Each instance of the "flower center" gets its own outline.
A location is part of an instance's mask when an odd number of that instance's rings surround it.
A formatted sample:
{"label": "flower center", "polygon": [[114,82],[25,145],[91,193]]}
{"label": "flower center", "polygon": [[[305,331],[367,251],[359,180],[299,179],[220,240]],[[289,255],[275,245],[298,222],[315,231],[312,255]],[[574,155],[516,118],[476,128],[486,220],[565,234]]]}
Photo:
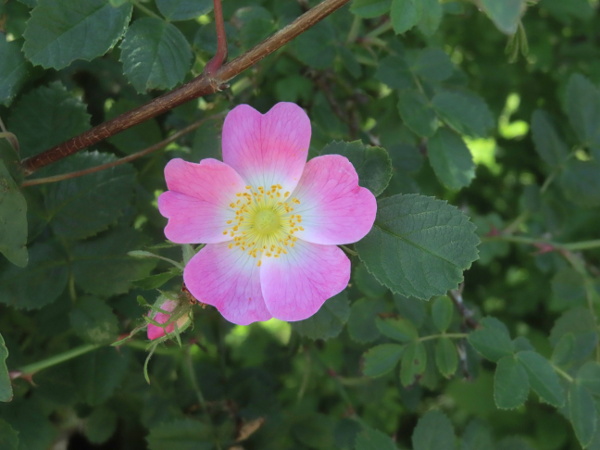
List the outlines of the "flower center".
{"label": "flower center", "polygon": [[294,206],[301,202],[295,198],[289,198],[289,192],[282,193],[282,185],[272,185],[269,190],[261,186],[255,188],[246,185],[246,191],[236,194],[236,200],[229,205],[235,214],[234,218],[226,222],[229,227],[222,233],[229,236],[234,240],[229,244],[229,248],[237,247],[258,259],[257,265],[261,265],[261,257],[278,257],[282,254],[287,254],[287,247],[293,247],[298,238],[293,234],[304,229],[300,225],[302,219],[299,214],[294,214]]}

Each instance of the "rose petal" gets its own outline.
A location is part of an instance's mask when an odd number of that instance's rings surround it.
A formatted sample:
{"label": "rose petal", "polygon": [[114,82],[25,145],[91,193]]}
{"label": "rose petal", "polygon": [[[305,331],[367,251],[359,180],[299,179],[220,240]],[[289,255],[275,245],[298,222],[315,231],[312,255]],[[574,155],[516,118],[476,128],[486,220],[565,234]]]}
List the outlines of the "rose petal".
{"label": "rose petal", "polygon": [[257,321],[264,321],[272,318],[264,303],[260,283],[259,268],[257,264],[257,259],[236,248],[230,249],[227,244],[210,244],[203,248],[189,261],[184,270],[184,281],[191,294],[201,302],[215,306],[226,319],[235,324],[244,325]]}
{"label": "rose petal", "polygon": [[[174,329],[175,324],[173,323],[165,327],[162,327],[149,323],[147,327],[147,336],[149,340],[153,340],[159,338],[163,336],[167,333],[171,333]],[[160,324],[166,323],[170,319],[170,314],[162,313],[157,313],[152,310],[147,315]],[[171,312],[174,310],[178,303],[172,300],[166,300],[163,304],[159,306],[160,309]]]}
{"label": "rose petal", "polygon": [[229,227],[227,220],[232,219],[235,212],[228,206],[236,197],[236,193],[243,192],[245,184],[239,175],[229,166],[219,161],[212,159],[201,160],[200,164],[190,163],[180,159],[172,159],[165,168],[165,176],[169,190],[159,196],[158,203],[160,213],[169,220],[164,232],[168,239],[177,243],[215,243],[229,241],[231,238],[223,233]]}
{"label": "rose petal", "polygon": [[292,192],[299,180],[306,162],[310,142],[311,132],[310,122],[305,112],[298,106],[292,103],[277,103],[270,111],[263,115],[248,105],[239,105],[228,114],[223,125],[222,140],[223,161],[232,167],[253,187],[263,186],[268,189],[273,185],[281,185],[284,191]]}
{"label": "rose petal", "polygon": [[294,209],[294,213],[300,215],[302,220],[300,224],[305,230],[294,233],[299,239],[318,244],[344,244],[356,242],[364,237],[372,227],[375,219],[377,208],[375,197],[369,190],[358,185],[358,176],[352,164],[345,157],[338,155],[324,155],[310,160],[307,164],[301,179],[296,189],[292,194],[292,198],[297,198],[300,202]]}
{"label": "rose petal", "polygon": [[335,246],[327,246],[308,243],[298,240],[293,248],[289,249],[287,254],[277,258],[263,258],[260,272],[262,289],[266,305],[273,317],[287,321],[294,321],[306,319],[316,313],[325,301],[345,289],[350,277],[350,262],[342,250]]}

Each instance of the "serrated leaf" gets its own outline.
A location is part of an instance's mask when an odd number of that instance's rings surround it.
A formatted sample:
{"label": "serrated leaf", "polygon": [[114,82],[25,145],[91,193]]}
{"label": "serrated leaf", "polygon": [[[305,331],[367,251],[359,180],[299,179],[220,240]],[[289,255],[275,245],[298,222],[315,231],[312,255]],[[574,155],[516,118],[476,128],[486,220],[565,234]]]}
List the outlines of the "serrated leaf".
{"label": "serrated leaf", "polygon": [[70,311],[69,316],[71,325],[75,332],[83,339],[92,343],[103,344],[116,340],[118,333],[118,321],[111,308],[104,302],[95,298],[90,297],[86,297],[78,301],[77,305]]}
{"label": "serrated leaf", "polygon": [[379,298],[385,295],[388,291],[387,287],[384,286],[378,282],[362,263],[358,263],[354,265],[352,278],[353,282],[361,293],[370,298]]}
{"label": "serrated leaf", "polygon": [[92,240],[80,243],[74,248],[70,259],[75,282],[80,288],[89,293],[104,296],[114,295],[124,293],[131,289],[133,281],[148,275],[156,263],[154,260],[142,259],[136,259],[128,255],[128,251],[138,248],[142,245],[140,233],[130,230],[123,230],[119,229]]}
{"label": "serrated leaf", "polygon": [[440,128],[428,141],[428,153],[429,161],[437,177],[441,182],[445,186],[449,189],[458,190],[469,185],[475,176],[475,165],[471,153],[463,140],[460,136],[446,128]]}
{"label": "serrated leaf", "polygon": [[454,311],[454,306],[452,302],[448,296],[441,296],[436,298],[432,304],[432,319],[434,324],[438,331],[443,333],[447,330],[451,323]]}
{"label": "serrated leaf", "polygon": [[426,48],[412,55],[410,66],[411,71],[423,79],[434,82],[440,82],[445,80],[453,74],[454,66],[448,54],[439,48]]}
{"label": "serrated leaf", "polygon": [[0,447],[4,450],[17,450],[19,445],[19,433],[6,422],[0,418]]}
{"label": "serrated leaf", "polygon": [[29,262],[26,270],[11,266],[0,272],[0,302],[18,309],[37,309],[51,303],[64,291],[68,277],[68,269],[63,255],[53,247],[44,243],[32,245],[29,251]]}
{"label": "serrated leaf", "polygon": [[456,438],[452,424],[445,414],[439,411],[433,410],[426,413],[418,422],[412,434],[412,444],[414,450],[454,450],[456,447]]}
{"label": "serrated leaf", "polygon": [[327,301],[316,314],[305,320],[292,323],[292,329],[304,336],[314,340],[319,339],[327,340],[338,336],[346,323],[350,315],[350,307],[346,292],[344,291]]}
{"label": "serrated leaf", "polygon": [[529,383],[531,387],[540,397],[543,401],[558,408],[562,407],[565,402],[565,393],[557,375],[547,359],[533,351],[521,351],[516,354],[516,356],[526,370],[529,377]]}
{"label": "serrated leaf", "polygon": [[[4,161],[0,158],[0,252],[12,263],[20,267],[26,267],[28,260],[28,254],[26,246],[28,229],[27,226],[27,203]],[[0,143],[0,145],[6,145],[6,143]]]}
{"label": "serrated leaf", "polygon": [[102,55],[112,48],[123,35],[131,17],[132,9],[132,4],[128,3],[116,8],[103,0],[78,0],[75,4],[70,0],[39,0],[36,7],[32,11],[24,34],[25,42],[23,49],[25,55],[32,63],[48,68],[61,69],[78,59],[91,60]]}
{"label": "serrated leaf", "polygon": [[13,132],[19,140],[20,146],[20,154],[22,158],[29,157],[81,133],[89,128],[90,118],[85,105],[70,93],[59,83],[54,83],[48,86],[41,86],[20,98],[11,108],[11,112],[8,119],[7,128]]}
{"label": "serrated leaf", "polygon": [[[7,349],[2,335],[0,333],[0,402],[8,402],[12,400],[13,394],[12,386],[11,381],[6,364],[6,360],[9,356],[8,349]],[[0,432],[0,437],[2,434]],[[1,436],[0,441],[1,443]]]}
{"label": "serrated leaf", "polygon": [[7,42],[4,37],[0,37],[0,55],[2,55],[2,65],[0,65],[0,103],[8,107],[27,77],[29,66],[21,52],[21,47],[22,43],[18,41]]}
{"label": "serrated leaf", "polygon": [[376,377],[384,375],[393,370],[400,360],[404,347],[403,345],[388,343],[384,343],[371,348],[363,356],[363,374],[372,377]]}
{"label": "serrated leaf", "polygon": [[440,91],[432,98],[432,104],[442,119],[451,127],[462,134],[478,137],[486,137],[494,125],[493,117],[487,105],[481,97],[473,93],[462,91]]}
{"label": "serrated leaf", "polygon": [[496,405],[499,409],[512,409],[517,408],[525,402],[529,393],[530,386],[527,372],[525,368],[513,355],[503,357],[498,361],[494,377],[494,398]]}
{"label": "serrated leaf", "polygon": [[164,16],[166,18],[173,21],[193,19],[199,16],[207,14],[213,10],[213,2],[210,0],[156,0],[156,4],[159,10]]}
{"label": "serrated leaf", "polygon": [[578,205],[586,207],[595,207],[600,205],[600,178],[598,175],[600,172],[600,162],[596,160],[582,161],[574,159],[570,159],[564,166],[560,176],[560,182],[568,199]]}
{"label": "serrated leaf", "polygon": [[425,371],[427,367],[427,353],[424,344],[419,341],[412,342],[405,346],[401,357],[400,380],[403,386],[407,387],[415,383],[418,379]]}
{"label": "serrated leaf", "polygon": [[106,348],[101,348],[81,356],[74,360],[73,365],[73,377],[77,392],[82,401],[90,405],[98,405],[103,403],[112,395],[114,391],[123,379],[129,362],[126,352],[110,347]]}
{"label": "serrated leaf", "polygon": [[403,343],[418,339],[418,332],[412,322],[404,318],[389,317],[385,318],[377,317],[375,322],[377,327],[382,334],[390,338]]}
{"label": "serrated leaf", "polygon": [[596,147],[600,146],[600,127],[597,126],[600,121],[600,90],[585,77],[581,74],[575,73],[570,77],[566,87],[565,96],[565,108],[571,124],[582,144]]}
{"label": "serrated leaf", "polygon": [[397,447],[389,436],[375,429],[366,426],[356,437],[354,450],[397,450]]}
{"label": "serrated leaf", "polygon": [[191,419],[181,419],[176,421],[165,423],[152,427],[149,434],[146,438],[150,450],[162,450],[166,449],[173,450],[212,450],[214,447],[212,442],[213,436],[213,429],[200,421]]}
{"label": "serrated leaf", "polygon": [[572,383],[568,392],[568,414],[578,440],[584,449],[592,440],[597,427],[598,419],[598,415],[594,400],[592,396],[587,389],[578,383]]}
{"label": "serrated leaf", "polygon": [[578,370],[576,378],[576,382],[581,385],[591,393],[596,396],[600,396],[600,363],[593,361],[588,361]]}
{"label": "serrated leaf", "polygon": [[192,59],[191,48],[187,40],[179,30],[172,24],[154,17],[146,17],[135,21],[129,28],[121,44],[121,58],[125,75],[138,92],[143,92],[153,89],[169,89],[182,82],[189,71]]}
{"label": "serrated leaf", "polygon": [[436,114],[430,103],[429,99],[421,91],[415,90],[402,90],[398,92],[399,99],[397,105],[399,114],[406,126],[418,135],[424,137],[429,137],[434,134],[438,126],[438,122]]}
{"label": "serrated leaf", "polygon": [[458,365],[458,356],[456,347],[452,340],[446,337],[442,337],[435,343],[435,361],[440,374],[446,378],[452,377],[456,372]]}
{"label": "serrated leaf", "polygon": [[566,145],[562,140],[555,129],[548,115],[545,111],[538,109],[532,114],[531,129],[535,149],[542,159],[549,165],[553,167],[558,166],[564,162],[568,155],[568,149]]}
{"label": "serrated leaf", "polygon": [[505,325],[497,319],[490,317],[485,317],[480,322],[481,327],[469,334],[468,339],[469,343],[480,353],[486,358],[492,361],[496,362],[501,358],[508,355],[512,355],[514,351],[514,345],[507,330]]}
{"label": "serrated leaf", "polygon": [[594,319],[591,317],[587,308],[580,307],[567,310],[555,323],[551,331],[549,338],[550,342],[555,349],[552,360],[558,364],[564,365],[584,360],[593,352],[598,342],[598,336]]}
{"label": "serrated leaf", "polygon": [[368,188],[376,196],[380,195],[386,188],[392,176],[392,163],[388,153],[384,148],[364,145],[361,141],[346,142],[334,141],[324,147],[321,154],[339,154],[348,158],[358,173],[360,186]]}
{"label": "serrated leaf", "polygon": [[351,311],[347,326],[350,337],[355,341],[363,343],[369,343],[380,337],[380,333],[375,323],[375,319],[378,315],[386,310],[386,304],[380,299],[375,299],[363,298],[354,302],[351,306]]}
{"label": "serrated leaf", "polygon": [[100,407],[95,409],[86,419],[84,429],[86,438],[92,443],[98,445],[107,441],[115,432],[117,425],[117,416],[114,411],[106,407]]}
{"label": "serrated leaf", "polygon": [[398,294],[424,299],[443,294],[450,289],[455,288],[462,280],[462,271],[468,268],[477,257],[477,247],[479,240],[474,231],[475,227],[466,216],[454,207],[441,200],[414,194],[390,196],[379,201],[377,216],[374,227],[368,235],[355,245],[361,259],[377,280]]}
{"label": "serrated leaf", "polygon": [[507,34],[513,34],[517,31],[517,27],[525,8],[525,0],[505,0],[501,2],[494,0],[481,0],[481,3],[484,10],[499,30]]}
{"label": "serrated leaf", "polygon": [[388,12],[390,8],[390,4],[391,0],[353,0],[349,10],[356,15],[363,18],[371,18],[380,16]]}
{"label": "serrated leaf", "polygon": [[422,15],[422,3],[418,0],[392,0],[391,6],[390,17],[395,34],[401,34],[409,30],[419,23]]}
{"label": "serrated leaf", "polygon": [[[45,198],[45,205],[51,226],[55,234],[69,240],[74,240],[86,238],[106,229],[118,220],[123,211],[131,203],[134,192],[134,171],[130,165],[120,165],[115,167],[49,185]],[[54,168],[62,173],[67,173],[115,161],[117,157],[97,152],[80,152],[58,163]]]}

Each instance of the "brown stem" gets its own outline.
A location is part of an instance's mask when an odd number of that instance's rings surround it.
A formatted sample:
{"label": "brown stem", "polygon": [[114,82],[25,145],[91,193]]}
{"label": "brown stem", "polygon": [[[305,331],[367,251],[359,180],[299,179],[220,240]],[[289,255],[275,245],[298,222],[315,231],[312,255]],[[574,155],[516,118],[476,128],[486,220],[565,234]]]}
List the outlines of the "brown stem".
{"label": "brown stem", "polygon": [[29,175],[41,168],[97,143],[124,130],[168,111],[190,100],[219,91],[225,83],[292,40],[299,35],[350,1],[348,0],[325,0],[247,52],[221,67],[213,74],[205,73],[176,89],[160,96],[148,103],[114,118],[39,154],[23,160],[22,164],[25,174]]}
{"label": "brown stem", "polygon": [[82,176],[92,173],[111,168],[134,160],[147,155],[163,148],[180,137],[196,129],[209,120],[222,116],[222,114],[216,114],[199,120],[176,132],[167,138],[144,149],[132,154],[114,161],[78,171],[47,177],[40,178],[24,181],[20,187],[26,187],[57,182]]}
{"label": "brown stem", "polygon": [[206,65],[204,69],[204,73],[209,76],[213,74],[225,63],[228,53],[227,42],[222,10],[221,0],[214,0],[214,10],[217,39],[217,50],[214,56]]}

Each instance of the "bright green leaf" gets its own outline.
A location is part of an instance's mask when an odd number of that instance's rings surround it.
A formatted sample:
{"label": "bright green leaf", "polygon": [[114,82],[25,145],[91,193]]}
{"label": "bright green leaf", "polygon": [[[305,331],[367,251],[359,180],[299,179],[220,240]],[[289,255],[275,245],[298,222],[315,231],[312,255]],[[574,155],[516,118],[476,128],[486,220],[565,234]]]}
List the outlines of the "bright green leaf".
{"label": "bright green leaf", "polygon": [[[11,381],[6,364],[6,360],[9,354],[7,349],[3,338],[0,333],[0,402],[8,402],[12,400],[13,394],[12,386]],[[0,437],[2,434],[0,432]]]}
{"label": "bright green leaf", "polygon": [[498,361],[494,377],[494,399],[497,407],[501,409],[513,409],[522,405],[526,400],[530,389],[528,375],[524,366],[512,355],[508,355],[503,357]]}
{"label": "bright green leaf", "polygon": [[474,226],[463,213],[441,200],[414,194],[391,196],[380,200],[375,225],[369,234],[355,246],[361,258],[369,270],[380,282],[399,294],[425,299],[435,295],[441,295],[457,286],[462,280],[462,271],[468,268],[477,257],[477,247],[479,240],[474,231]]}
{"label": "bright green leaf", "polygon": [[365,427],[356,437],[354,450],[397,450],[397,447],[389,436],[373,428]]}
{"label": "bright green leaf", "polygon": [[380,195],[387,186],[392,176],[392,163],[387,151],[381,147],[367,146],[360,141],[347,142],[333,141],[324,147],[321,154],[339,154],[348,158],[355,168],[359,176],[359,184],[371,190],[375,196]]}
{"label": "bright green leaf", "polygon": [[8,106],[11,102],[26,79],[29,71],[29,66],[20,50],[22,43],[18,41],[7,42],[3,35],[0,39],[0,55],[2,55],[2,65],[0,65],[0,104]]}
{"label": "bright green leaf", "polygon": [[73,363],[73,376],[78,394],[82,401],[90,405],[99,405],[106,401],[123,380],[129,362],[128,353],[122,350],[111,347],[105,347],[86,354],[75,359]]}
{"label": "bright green leaf", "polygon": [[70,0],[39,0],[37,6],[33,9],[24,34],[25,42],[23,49],[25,55],[32,63],[48,68],[60,69],[66,67],[74,61],[81,59],[89,61],[105,53],[114,46],[124,33],[131,17],[132,9],[132,4],[128,3],[116,8],[104,0],[77,0],[76,5]]}
{"label": "bright green leaf", "polygon": [[384,318],[378,317],[376,319],[376,325],[380,332],[384,335],[399,342],[405,343],[414,340],[418,337],[418,332],[414,325],[408,320],[404,318],[388,317]]}
{"label": "bright green leaf", "polygon": [[547,359],[533,351],[521,351],[516,354],[516,356],[526,370],[529,377],[529,382],[531,387],[540,397],[543,401],[558,408],[563,406],[565,402],[565,393],[557,375]]}
{"label": "bright green leaf", "polygon": [[147,17],[137,20],[130,26],[121,45],[121,58],[125,75],[138,92],[143,92],[153,89],[169,89],[182,82],[190,69],[192,54],[190,45],[179,29],[172,24],[154,17]]}
{"label": "bright green leaf", "polygon": [[330,339],[338,336],[346,323],[350,315],[350,309],[347,295],[344,290],[343,292],[326,301],[319,311],[308,319],[296,322],[292,322],[292,328],[301,335],[314,340],[319,339]]}
{"label": "bright green leaf", "polygon": [[460,136],[446,128],[440,128],[428,142],[428,153],[429,161],[438,179],[448,188],[454,190],[458,190],[469,185],[475,176],[475,164],[468,148]]}
{"label": "bright green leaf", "polygon": [[435,326],[440,332],[444,332],[447,330],[451,323],[454,311],[454,306],[452,302],[448,296],[440,296],[433,301],[432,306],[432,319]]}
{"label": "bright green leaf", "polygon": [[433,97],[432,102],[433,106],[444,121],[450,126],[460,133],[477,137],[486,137],[488,133],[494,125],[493,117],[487,105],[482,98],[475,94],[463,91],[440,91]]}
{"label": "bright green leaf", "polygon": [[404,347],[403,345],[388,343],[384,343],[371,348],[363,356],[364,360],[363,365],[363,374],[367,376],[374,377],[382,376],[394,369],[400,360]]}
{"label": "bright green leaf", "polygon": [[486,358],[492,361],[496,362],[502,357],[510,355],[514,352],[514,345],[504,324],[496,319],[491,317],[486,317],[480,321],[481,327],[469,334],[468,339],[469,343],[480,353]]}
{"label": "bright green leaf", "polygon": [[520,19],[525,9],[525,0],[505,0],[501,1],[493,0],[482,0],[481,3],[484,10],[499,30],[507,34],[514,34],[517,30]]}
{"label": "bright green leaf", "polygon": [[560,181],[567,197],[576,204],[585,207],[596,207],[600,205],[600,176],[597,175],[600,173],[600,162],[595,160],[581,161],[574,159],[570,159],[565,165],[560,177]]}
{"label": "bright green leaf", "polygon": [[117,319],[112,310],[104,301],[89,297],[86,297],[78,301],[77,305],[70,311],[69,316],[71,325],[75,332],[83,339],[92,343],[101,344],[109,343],[116,340],[119,330]]}
{"label": "bright green leaf", "polygon": [[403,386],[407,387],[414,384],[425,371],[427,367],[427,353],[424,344],[419,341],[409,343],[409,344],[404,347],[404,351],[401,356],[400,380]]}
{"label": "bright green leaf", "polygon": [[591,441],[596,431],[598,420],[598,415],[595,403],[593,397],[585,387],[578,383],[572,383],[569,389],[568,396],[568,414],[578,440],[582,447],[586,447]]}
{"label": "bright green leaf", "polygon": [[432,410],[427,412],[424,416],[420,418],[413,432],[412,439],[413,450],[454,450],[456,447],[456,437],[452,424],[445,414],[439,411]]}
{"label": "bright green leaf", "polygon": [[[28,229],[27,226],[27,204],[25,199],[19,188],[15,182],[3,160],[0,159],[0,252],[12,263],[20,267],[26,267],[28,260],[28,255],[26,246]],[[5,141],[1,141],[0,145],[7,145]]]}
{"label": "bright green leaf", "polygon": [[391,6],[390,17],[395,34],[401,34],[409,30],[419,23],[422,15],[422,3],[418,0],[392,0]]}
{"label": "bright green leaf", "polygon": [[14,429],[6,422],[0,418],[0,448],[4,450],[18,450],[19,446],[19,433]]}
{"label": "bright green leaf", "polygon": [[581,74],[575,73],[570,77],[566,87],[565,98],[565,108],[572,126],[580,140],[585,146],[600,146],[600,127],[597,126],[600,121],[600,90],[585,77]]}
{"label": "bright green leaf", "polygon": [[156,4],[160,12],[168,19],[173,21],[193,19],[199,16],[207,14],[213,10],[213,2],[210,0],[156,0]]}
{"label": "bright green leaf", "polygon": [[405,124],[409,128],[418,135],[424,137],[429,137],[434,134],[438,126],[438,122],[436,114],[426,96],[420,91],[414,89],[412,90],[400,90],[398,94],[399,98],[397,106],[400,116]]}
{"label": "bright green leaf", "polygon": [[545,111],[538,109],[533,114],[531,124],[531,128],[535,149],[542,159],[549,165],[553,167],[558,166],[564,162],[568,155],[568,149],[566,145],[559,136],[554,127],[549,116]]}
{"label": "bright green leaf", "polygon": [[442,338],[438,339],[435,345],[435,361],[440,374],[446,378],[452,377],[456,372],[458,365],[458,356],[456,347],[452,340],[443,336]]}
{"label": "bright green leaf", "polygon": [[353,0],[349,10],[356,15],[363,18],[371,18],[380,16],[388,12],[390,8],[390,2],[393,0]]}

